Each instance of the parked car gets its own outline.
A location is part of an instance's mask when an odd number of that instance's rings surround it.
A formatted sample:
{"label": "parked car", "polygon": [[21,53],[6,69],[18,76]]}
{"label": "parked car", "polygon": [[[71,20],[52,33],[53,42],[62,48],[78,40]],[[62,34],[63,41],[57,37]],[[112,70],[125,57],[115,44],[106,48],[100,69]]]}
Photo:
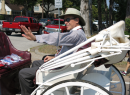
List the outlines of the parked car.
{"label": "parked car", "polygon": [[98,20],[94,20],[93,23],[97,25],[98,25]]}
{"label": "parked car", "polygon": [[97,31],[98,29],[96,25],[96,24],[93,23],[93,31]]}
{"label": "parked car", "polygon": [[106,25],[104,26],[107,27],[106,21],[102,21],[102,24]]}
{"label": "parked car", "polygon": [[93,23],[94,24],[97,26],[97,30],[99,30],[98,20],[94,20]]}
{"label": "parked car", "polygon": [[49,18],[42,18],[44,19],[40,19],[39,22],[40,23],[41,23],[43,28],[45,28],[45,26],[51,23],[51,19]]}
{"label": "parked car", "polygon": [[6,20],[0,20],[0,30],[2,30],[3,21],[8,21]]}
{"label": "parked car", "polygon": [[113,21],[113,24],[117,23],[115,22],[117,21]]}
{"label": "parked car", "polygon": [[[106,28],[108,27],[106,23],[106,21],[104,21],[101,23],[105,25],[105,29]],[[113,24],[117,23],[115,22],[117,21],[113,21]],[[108,20],[108,24],[109,26],[109,22]]]}
{"label": "parked car", "polygon": [[67,32],[67,28],[66,27],[63,19],[60,19],[60,31],[59,30],[59,19],[55,19],[50,23],[52,24],[50,24],[46,26],[45,25],[44,34],[47,34],[55,32],[61,32],[64,33],[62,32]]}
{"label": "parked car", "polygon": [[18,32],[22,34],[23,33],[24,33],[20,27],[22,25],[26,25],[24,26],[28,28],[29,26],[32,32],[37,32],[38,34],[42,34],[42,24],[39,23],[36,19],[32,17],[22,16],[17,16],[15,17],[13,22],[3,22],[3,26],[2,31],[6,32],[7,35],[11,35],[12,32],[18,33]]}

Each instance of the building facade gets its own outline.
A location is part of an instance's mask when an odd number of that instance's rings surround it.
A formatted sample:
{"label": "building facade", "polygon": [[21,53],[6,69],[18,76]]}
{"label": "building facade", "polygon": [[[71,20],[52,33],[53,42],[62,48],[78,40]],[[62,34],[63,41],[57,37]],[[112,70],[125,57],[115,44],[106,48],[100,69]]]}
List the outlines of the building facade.
{"label": "building facade", "polygon": [[10,3],[10,0],[0,0],[0,14],[7,15],[21,15],[22,11],[24,8],[24,7],[20,5],[16,5],[15,3],[15,5]]}
{"label": "building facade", "polygon": [[[25,13],[24,6],[21,5],[11,4],[10,0],[0,0],[0,15],[13,15],[14,16],[15,15],[20,16],[21,14],[21,16],[25,15]],[[47,14],[46,15],[45,11],[43,11],[41,6],[39,5],[41,4],[38,4],[34,6],[34,15],[33,16],[39,19],[42,18],[48,17],[46,16],[48,15],[50,17],[57,18],[59,13],[59,11],[57,10],[52,11]],[[53,5],[48,9],[52,10],[55,9],[55,6]],[[32,13],[30,12],[29,11],[29,16],[32,16],[30,14]],[[45,7],[47,7],[46,5]],[[61,11],[60,12],[61,14]]]}

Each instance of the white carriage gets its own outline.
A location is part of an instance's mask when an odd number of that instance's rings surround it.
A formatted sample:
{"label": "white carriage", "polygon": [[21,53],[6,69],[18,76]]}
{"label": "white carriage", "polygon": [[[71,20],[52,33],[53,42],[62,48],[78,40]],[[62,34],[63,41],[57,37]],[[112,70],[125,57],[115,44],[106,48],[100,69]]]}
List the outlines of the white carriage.
{"label": "white carriage", "polygon": [[[91,38],[77,46],[66,52],[43,64],[38,70],[36,74],[36,83],[38,86],[32,93],[31,95],[111,95],[115,93],[117,94],[115,95],[125,95],[126,91],[124,80],[119,71],[116,67],[111,64],[113,64],[119,62],[124,59],[125,56],[127,52],[130,48],[130,43],[127,37],[126,38],[124,34],[125,26],[124,20],[119,22],[106,29],[101,31],[95,36]],[[121,89],[119,92],[117,89],[119,86]],[[67,55],[72,52],[75,51],[73,54]],[[59,69],[54,69],[57,68]],[[115,79],[117,80],[112,80]]]}

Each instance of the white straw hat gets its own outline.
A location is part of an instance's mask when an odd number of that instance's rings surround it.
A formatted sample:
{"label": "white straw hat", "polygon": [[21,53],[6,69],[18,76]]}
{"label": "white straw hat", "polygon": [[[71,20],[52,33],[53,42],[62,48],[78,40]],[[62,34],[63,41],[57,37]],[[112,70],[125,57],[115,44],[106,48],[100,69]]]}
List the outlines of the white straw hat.
{"label": "white straw hat", "polygon": [[79,17],[79,23],[82,27],[83,26],[86,24],[83,18],[81,17],[80,12],[80,11],[74,8],[67,8],[67,11],[66,9],[65,14],[58,16],[63,19],[64,19],[64,16],[68,15],[72,15],[77,17],[78,19]]}

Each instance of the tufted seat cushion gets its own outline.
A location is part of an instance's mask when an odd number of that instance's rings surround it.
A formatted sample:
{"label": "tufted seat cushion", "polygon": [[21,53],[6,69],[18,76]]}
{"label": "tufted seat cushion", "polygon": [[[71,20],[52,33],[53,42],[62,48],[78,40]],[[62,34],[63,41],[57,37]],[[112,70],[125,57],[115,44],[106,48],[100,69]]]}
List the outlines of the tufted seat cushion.
{"label": "tufted seat cushion", "polygon": [[10,54],[10,50],[9,46],[8,42],[9,43],[5,34],[1,32],[0,35],[0,57],[5,57],[5,56]]}

